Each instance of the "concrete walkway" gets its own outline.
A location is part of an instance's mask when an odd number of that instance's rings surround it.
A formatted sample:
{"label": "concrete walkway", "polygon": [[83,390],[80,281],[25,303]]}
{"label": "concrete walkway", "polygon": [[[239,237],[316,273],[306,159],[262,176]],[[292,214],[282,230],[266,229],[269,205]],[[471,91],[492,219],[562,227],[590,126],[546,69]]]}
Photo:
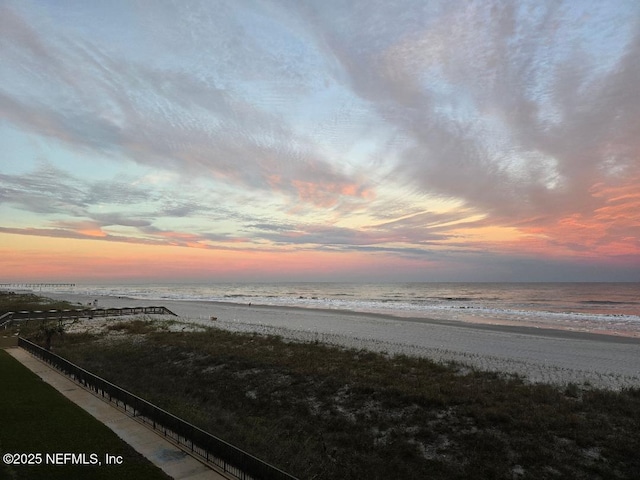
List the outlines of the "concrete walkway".
{"label": "concrete walkway", "polygon": [[66,397],[81,407],[112,430],[122,439],[170,476],[177,480],[228,480],[229,478],[213,470],[189,455],[148,427],[140,423],[103,399],[95,395],[30,354],[21,348],[15,347],[9,347],[6,351],[45,381],[55,388]]}

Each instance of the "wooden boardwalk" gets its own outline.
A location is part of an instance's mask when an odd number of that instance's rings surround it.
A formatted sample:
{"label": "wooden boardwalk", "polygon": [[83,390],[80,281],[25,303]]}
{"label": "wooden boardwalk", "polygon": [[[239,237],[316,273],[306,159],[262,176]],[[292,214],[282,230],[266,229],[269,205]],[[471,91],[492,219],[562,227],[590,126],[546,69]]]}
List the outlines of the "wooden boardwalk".
{"label": "wooden boardwalk", "polygon": [[12,322],[18,321],[41,320],[64,320],[85,318],[106,317],[145,314],[165,314],[177,316],[175,313],[163,306],[150,306],[148,307],[130,307],[108,308],[94,308],[72,309],[56,310],[38,311],[28,311],[8,312],[0,316],[0,327],[6,327]]}

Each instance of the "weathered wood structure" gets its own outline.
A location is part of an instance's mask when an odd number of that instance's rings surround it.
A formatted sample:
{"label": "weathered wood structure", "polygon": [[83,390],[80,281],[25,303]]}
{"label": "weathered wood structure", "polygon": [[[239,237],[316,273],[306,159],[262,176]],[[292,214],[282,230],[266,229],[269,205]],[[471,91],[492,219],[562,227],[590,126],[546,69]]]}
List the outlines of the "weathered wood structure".
{"label": "weathered wood structure", "polygon": [[11,323],[17,321],[42,320],[73,320],[83,318],[108,317],[129,315],[146,314],[165,314],[177,316],[175,313],[163,306],[151,306],[147,307],[133,307],[99,308],[65,309],[64,310],[28,311],[8,312],[0,316],[0,327],[6,327]]}

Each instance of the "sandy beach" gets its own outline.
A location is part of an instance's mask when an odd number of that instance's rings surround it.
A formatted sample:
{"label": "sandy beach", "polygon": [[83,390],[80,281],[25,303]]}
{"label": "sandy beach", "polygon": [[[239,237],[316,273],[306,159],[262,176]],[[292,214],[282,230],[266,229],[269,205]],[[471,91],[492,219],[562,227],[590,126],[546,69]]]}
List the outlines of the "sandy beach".
{"label": "sandy beach", "polygon": [[[41,292],[46,296],[85,305],[97,299],[99,307],[164,306],[176,313],[185,324],[203,325],[237,331],[271,334],[304,341],[320,341],[325,343],[390,353],[401,353],[431,358],[440,361],[454,361],[485,370],[519,374],[532,381],[559,384],[576,383],[608,388],[640,387],[640,339],[634,338],[535,328],[476,324],[438,320],[405,318],[345,311],[235,304],[231,303],[192,301],[160,301],[138,300],[123,297],[95,296]],[[84,322],[99,322],[104,320],[96,319]]]}

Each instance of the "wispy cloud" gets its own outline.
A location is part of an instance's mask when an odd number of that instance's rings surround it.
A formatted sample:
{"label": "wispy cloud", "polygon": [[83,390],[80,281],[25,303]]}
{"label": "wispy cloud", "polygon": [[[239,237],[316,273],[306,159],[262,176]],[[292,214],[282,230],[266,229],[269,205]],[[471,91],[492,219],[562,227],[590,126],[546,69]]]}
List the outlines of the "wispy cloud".
{"label": "wispy cloud", "polygon": [[[13,12],[5,21],[14,27],[4,31],[4,41],[17,51],[15,63],[26,56],[31,62],[21,64],[27,67],[26,76],[33,82],[44,67],[53,73],[49,80],[66,95],[51,95],[45,91],[46,98],[0,94],[0,104],[6,120],[35,134],[46,136],[76,148],[91,149],[103,154],[124,156],[142,164],[158,168],[174,169],[186,175],[196,175],[235,184],[241,187],[276,191],[300,201],[323,207],[337,205],[342,197],[366,198],[365,174],[354,177],[341,170],[340,165],[322,156],[312,140],[293,132],[288,118],[264,108],[259,100],[250,102],[245,99],[241,87],[233,84],[217,87],[212,79],[202,79],[190,72],[141,64],[108,55],[102,48],[82,39],[70,39],[53,35],[58,41],[45,41],[46,32],[37,31]],[[269,83],[269,90],[278,89],[279,76]],[[221,62],[213,53],[211,69]]]}
{"label": "wispy cloud", "polygon": [[[462,255],[484,252],[503,258],[630,258],[639,263],[640,97],[640,8],[633,2],[526,1],[438,2],[369,0],[350,2],[259,2],[251,5],[223,2],[128,4],[120,9],[80,2],[65,10],[53,5],[7,1],[0,8],[0,136],[14,128],[31,139],[0,163],[26,162],[19,174],[0,169],[0,213],[4,233],[198,248],[362,252],[467,261]],[[78,161],[108,165],[104,173],[88,177],[71,166]]]}
{"label": "wispy cloud", "polygon": [[[400,10],[375,10],[361,22],[362,28],[347,31],[325,15],[317,31],[340,64],[353,92],[370,102],[380,117],[407,137],[396,170],[398,177],[427,193],[455,198],[489,217],[489,221],[499,225],[521,225],[524,218],[534,218],[548,236],[561,243],[566,233],[555,225],[570,223],[568,218],[578,216],[597,232],[597,243],[620,239],[620,229],[627,229],[628,238],[635,237],[636,216],[628,209],[625,216],[610,217],[606,198],[594,192],[604,187],[637,191],[640,126],[640,98],[636,92],[640,79],[640,36],[638,8],[633,19],[619,15],[614,17],[602,7],[555,2],[538,3],[534,10],[522,2],[469,3],[448,8],[431,28],[413,29]],[[590,51],[585,48],[598,41],[597,36],[607,45],[602,51]],[[596,14],[601,14],[604,30],[596,31]],[[356,9],[340,12],[355,21]],[[589,245],[591,234],[578,243]],[[577,240],[585,231],[572,235]]]}

